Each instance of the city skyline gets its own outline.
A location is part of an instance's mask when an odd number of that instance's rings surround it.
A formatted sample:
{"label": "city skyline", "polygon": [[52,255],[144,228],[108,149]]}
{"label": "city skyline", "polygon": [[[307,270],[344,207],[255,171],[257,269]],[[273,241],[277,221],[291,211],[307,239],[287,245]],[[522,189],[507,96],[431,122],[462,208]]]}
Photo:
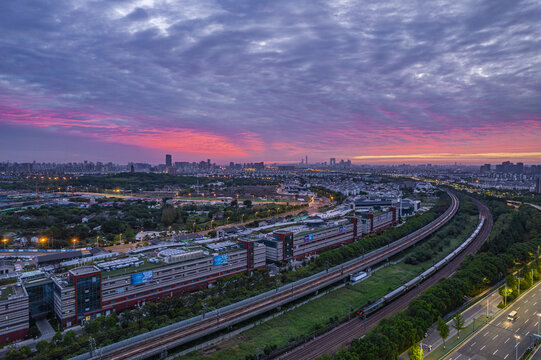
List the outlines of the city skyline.
{"label": "city skyline", "polygon": [[401,2],[371,3],[281,1],[257,3],[191,2],[148,1],[130,2],[97,1],[91,4],[57,1],[36,6],[18,2],[0,4],[0,46],[3,56],[0,68],[0,161],[97,161],[161,163],[166,152],[179,161],[199,161],[210,158],[217,163],[237,162],[296,163],[307,155],[311,163],[329,161],[329,157],[349,159],[355,164],[455,163],[478,165],[506,161],[541,164],[541,123],[539,42],[541,7],[534,1],[504,4],[484,0],[466,4],[406,4]]}

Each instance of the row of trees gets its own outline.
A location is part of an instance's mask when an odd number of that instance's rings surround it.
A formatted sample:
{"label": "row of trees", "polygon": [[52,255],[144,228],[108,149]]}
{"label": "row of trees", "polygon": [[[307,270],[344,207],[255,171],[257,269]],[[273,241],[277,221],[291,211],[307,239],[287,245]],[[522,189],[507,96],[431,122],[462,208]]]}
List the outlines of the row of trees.
{"label": "row of trees", "polygon": [[478,215],[479,211],[473,202],[467,199],[466,197],[459,195],[460,199],[460,209],[450,223],[429,237],[422,245],[418,246],[416,251],[411,254],[405,259],[405,263],[415,265],[434,258],[435,255],[441,252],[443,248],[449,245],[452,238],[455,238],[465,230],[465,226],[474,229],[477,224],[473,225],[472,220],[472,216]]}
{"label": "row of trees", "polygon": [[[518,264],[531,260],[535,256],[537,248],[541,245],[541,238],[537,237],[534,227],[541,221],[541,213],[531,207],[521,207],[518,212],[512,212],[508,209],[497,218],[495,228],[502,229],[499,233],[493,232],[484,247],[484,251],[477,254],[468,256],[454,275],[441,281],[426,291],[410,303],[406,310],[383,320],[361,339],[357,339],[352,342],[350,350],[343,350],[335,355],[334,359],[356,359],[365,360],[385,359],[394,360],[401,353],[420,341],[427,330],[435,321],[456,309],[464,303],[466,297],[471,297],[478,294],[489,286],[500,280]],[[495,208],[501,210],[501,205]],[[322,358],[331,359],[327,356]]]}

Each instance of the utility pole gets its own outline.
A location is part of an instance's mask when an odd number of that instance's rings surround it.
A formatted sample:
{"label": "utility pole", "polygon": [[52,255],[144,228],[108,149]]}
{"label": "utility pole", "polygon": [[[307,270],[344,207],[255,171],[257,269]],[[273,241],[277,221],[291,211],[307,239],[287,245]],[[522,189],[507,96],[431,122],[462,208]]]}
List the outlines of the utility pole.
{"label": "utility pole", "polygon": [[91,357],[93,357],[93,353],[94,353],[96,347],[96,343],[94,338],[93,337],[89,337],[90,354]]}
{"label": "utility pole", "polygon": [[516,354],[516,360],[518,360],[518,342],[520,338],[520,336],[515,334],[514,337],[515,335],[516,342],[515,349],[516,351],[515,350]]}

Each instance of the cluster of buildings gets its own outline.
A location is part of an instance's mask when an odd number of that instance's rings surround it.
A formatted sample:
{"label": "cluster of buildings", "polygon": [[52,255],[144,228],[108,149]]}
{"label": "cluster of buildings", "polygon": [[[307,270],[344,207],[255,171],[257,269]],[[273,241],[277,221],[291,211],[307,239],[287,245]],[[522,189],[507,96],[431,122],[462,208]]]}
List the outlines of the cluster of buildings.
{"label": "cluster of buildings", "polygon": [[[4,310],[0,322],[0,343],[6,343],[17,339],[24,338],[29,328],[29,319],[51,316],[59,320],[64,328],[104,315],[141,305],[146,302],[207,286],[222,277],[262,268],[266,266],[265,246],[260,243],[241,239],[234,242],[230,241],[195,247],[187,247],[185,243],[178,243],[178,248],[170,247],[152,246],[135,250],[128,254],[92,261],[93,265],[68,266],[68,270],[58,275],[58,268],[67,264],[82,263],[75,261],[65,261],[66,257],[58,258],[55,266],[56,272],[42,269],[17,274],[17,283],[0,286],[0,309]],[[60,254],[46,255],[49,261],[40,263],[51,264],[51,256]]]}
{"label": "cluster of buildings", "polygon": [[153,245],[132,250],[126,254],[109,253],[95,248],[86,259],[80,251],[63,252],[37,256],[34,260],[38,270],[20,272],[2,267],[0,278],[16,278],[16,283],[0,287],[0,307],[5,314],[0,320],[0,344],[26,337],[30,318],[54,317],[66,328],[101,316],[131,308],[164,297],[213,285],[219,278],[263,268],[270,263],[281,264],[315,255],[325,249],[340,246],[399,223],[399,210],[392,201],[382,200],[368,203],[369,199],[361,199],[355,203],[343,205],[344,212],[330,211],[337,215],[328,219],[323,214],[286,222],[266,223],[255,229],[233,229],[231,236],[212,239],[174,239],[168,242],[153,241]]}
{"label": "cluster of buildings", "polygon": [[487,173],[494,172],[498,173],[519,174],[541,174],[541,165],[526,165],[521,162],[513,163],[509,161],[506,161],[496,165],[494,167],[490,164],[485,164],[480,167],[480,173]]}

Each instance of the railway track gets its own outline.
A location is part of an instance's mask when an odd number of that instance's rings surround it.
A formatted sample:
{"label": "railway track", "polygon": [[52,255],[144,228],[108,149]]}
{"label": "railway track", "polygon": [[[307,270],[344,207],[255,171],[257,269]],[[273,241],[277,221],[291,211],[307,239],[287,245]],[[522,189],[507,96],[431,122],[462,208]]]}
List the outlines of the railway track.
{"label": "railway track", "polygon": [[[422,231],[395,246],[389,246],[371,256],[367,256],[357,262],[341,267],[337,270],[329,271],[320,277],[296,286],[291,286],[290,290],[277,292],[260,301],[219,314],[188,325],[183,328],[173,330],[169,332],[154,336],[113,349],[102,348],[94,352],[92,356],[88,353],[75,357],[76,360],[89,359],[109,359],[113,360],[134,359],[142,359],[159,354],[164,351],[194,340],[198,338],[236,323],[240,322],[284,304],[340,280],[349,274],[360,270],[386,259],[394,254],[407,248],[430,234],[442,226],[454,216],[459,206],[458,198],[453,193],[447,192],[452,200],[451,206],[437,219]],[[127,341],[123,340],[120,344]]]}
{"label": "railway track", "polygon": [[409,302],[442,279],[448,277],[454,273],[460,265],[463,259],[468,255],[476,252],[488,237],[493,225],[493,220],[490,211],[486,205],[476,199],[471,198],[480,210],[480,217],[485,217],[485,221],[477,236],[463,252],[459,254],[445,266],[436,272],[430,277],[395,300],[363,320],[355,318],[338,326],[330,331],[313,339],[306,343],[284,354],[277,356],[276,359],[283,360],[304,360],[313,359],[320,355],[333,353],[349,345],[353,339],[360,338],[383,319],[405,309]]}

